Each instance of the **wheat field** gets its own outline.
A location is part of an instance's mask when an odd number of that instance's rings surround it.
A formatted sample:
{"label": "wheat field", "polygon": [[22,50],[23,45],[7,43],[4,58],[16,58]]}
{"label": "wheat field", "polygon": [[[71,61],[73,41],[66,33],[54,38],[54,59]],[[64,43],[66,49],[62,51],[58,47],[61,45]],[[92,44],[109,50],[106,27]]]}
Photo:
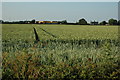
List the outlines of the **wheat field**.
{"label": "wheat field", "polygon": [[[118,26],[102,26],[80,25],[49,25],[29,24],[3,24],[2,27],[2,51],[3,59],[2,63],[3,71],[3,76],[2,74],[3,79],[11,79],[18,78],[18,79],[22,78],[26,80],[30,79],[32,78],[41,80],[54,79],[95,79],[102,78],[115,79],[119,79],[118,75],[120,75],[120,69],[119,62],[120,64],[119,55],[119,51],[118,30]],[[39,37],[40,41],[36,43],[35,40],[35,35],[33,30],[33,26],[35,28]]]}

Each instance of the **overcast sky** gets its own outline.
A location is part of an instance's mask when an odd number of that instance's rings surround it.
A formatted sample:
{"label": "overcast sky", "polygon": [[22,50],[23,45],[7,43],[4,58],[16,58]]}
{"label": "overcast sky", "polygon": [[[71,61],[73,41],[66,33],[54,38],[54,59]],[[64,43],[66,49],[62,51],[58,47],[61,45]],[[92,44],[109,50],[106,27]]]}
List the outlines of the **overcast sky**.
{"label": "overcast sky", "polygon": [[116,2],[120,1],[120,0],[2,0],[0,1],[7,2]]}
{"label": "overcast sky", "polygon": [[2,19],[5,20],[13,21],[20,20],[30,20],[34,19],[42,21],[43,20],[67,20],[69,22],[75,22],[82,18],[85,18],[88,22],[93,21],[95,20],[100,22],[101,21],[105,20],[106,21],[111,18],[118,19],[118,2],[3,2],[2,5]]}

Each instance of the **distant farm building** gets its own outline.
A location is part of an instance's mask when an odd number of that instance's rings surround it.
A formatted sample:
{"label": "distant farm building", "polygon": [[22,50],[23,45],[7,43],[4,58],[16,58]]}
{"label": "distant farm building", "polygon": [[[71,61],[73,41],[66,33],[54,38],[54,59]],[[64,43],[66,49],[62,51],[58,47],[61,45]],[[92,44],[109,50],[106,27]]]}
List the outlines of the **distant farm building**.
{"label": "distant farm building", "polygon": [[53,21],[50,23],[54,24],[58,24],[58,21]]}
{"label": "distant farm building", "polygon": [[91,22],[91,25],[98,25],[98,22],[94,21],[95,22]]}
{"label": "distant farm building", "polygon": [[36,21],[37,24],[58,24],[58,21]]}

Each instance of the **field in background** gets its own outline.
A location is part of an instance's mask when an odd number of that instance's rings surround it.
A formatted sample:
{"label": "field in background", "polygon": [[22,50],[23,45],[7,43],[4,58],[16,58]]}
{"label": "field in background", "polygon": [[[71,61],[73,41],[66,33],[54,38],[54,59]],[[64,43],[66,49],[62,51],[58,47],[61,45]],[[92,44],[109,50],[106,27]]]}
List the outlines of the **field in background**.
{"label": "field in background", "polygon": [[[6,39],[20,39],[29,40],[29,39],[33,40],[34,36],[33,29],[34,26],[36,28],[38,33],[41,40],[44,40],[55,39],[55,38],[48,34],[45,33],[47,32],[42,31],[40,28],[44,29],[49,32],[53,34],[57,37],[57,39],[69,40],[74,39],[78,40],[83,39],[117,39],[118,37],[118,26],[94,26],[78,25],[42,25],[22,24],[24,25],[17,24],[11,25],[13,24],[4,24],[3,27],[3,40]],[[10,36],[15,36],[13,37]]]}
{"label": "field in background", "polygon": [[[9,79],[18,78],[23,78],[27,79],[31,78],[46,79],[82,79],[109,78],[113,78],[118,79],[118,75],[120,74],[119,64],[118,41],[118,26],[101,26],[71,25],[46,25],[26,24],[3,24],[2,27],[2,37],[3,49],[2,47],[3,55],[3,78],[11,78]],[[37,31],[40,41],[39,43],[35,43],[35,37],[33,29],[33,27],[35,27]]]}

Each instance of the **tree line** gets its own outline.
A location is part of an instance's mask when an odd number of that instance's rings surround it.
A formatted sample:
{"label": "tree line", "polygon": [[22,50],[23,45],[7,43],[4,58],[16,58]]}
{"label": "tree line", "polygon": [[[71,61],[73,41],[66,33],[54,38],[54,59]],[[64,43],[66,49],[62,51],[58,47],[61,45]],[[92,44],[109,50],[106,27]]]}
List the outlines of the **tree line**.
{"label": "tree line", "polygon": [[[120,25],[120,20],[117,21],[116,19],[109,19],[108,22],[104,21],[100,22],[94,22],[96,21],[89,23],[83,18],[78,21],[79,22],[73,23],[68,23],[67,20],[59,21],[58,20],[58,24],[67,24],[80,25],[92,25],[90,24],[97,25]],[[37,21],[34,19],[30,21],[25,21],[27,20],[23,21],[15,21],[9,22],[11,21],[6,21],[0,20],[0,24],[39,24],[35,22]]]}
{"label": "tree line", "polygon": [[[116,19],[109,19],[108,22],[104,21],[98,23],[96,22],[98,26],[99,25],[120,25],[120,20],[117,21]],[[78,21],[80,22],[77,22],[77,24],[82,25],[90,25],[92,22],[90,23],[89,23],[83,18]],[[94,24],[95,22],[96,21],[93,22]]]}

